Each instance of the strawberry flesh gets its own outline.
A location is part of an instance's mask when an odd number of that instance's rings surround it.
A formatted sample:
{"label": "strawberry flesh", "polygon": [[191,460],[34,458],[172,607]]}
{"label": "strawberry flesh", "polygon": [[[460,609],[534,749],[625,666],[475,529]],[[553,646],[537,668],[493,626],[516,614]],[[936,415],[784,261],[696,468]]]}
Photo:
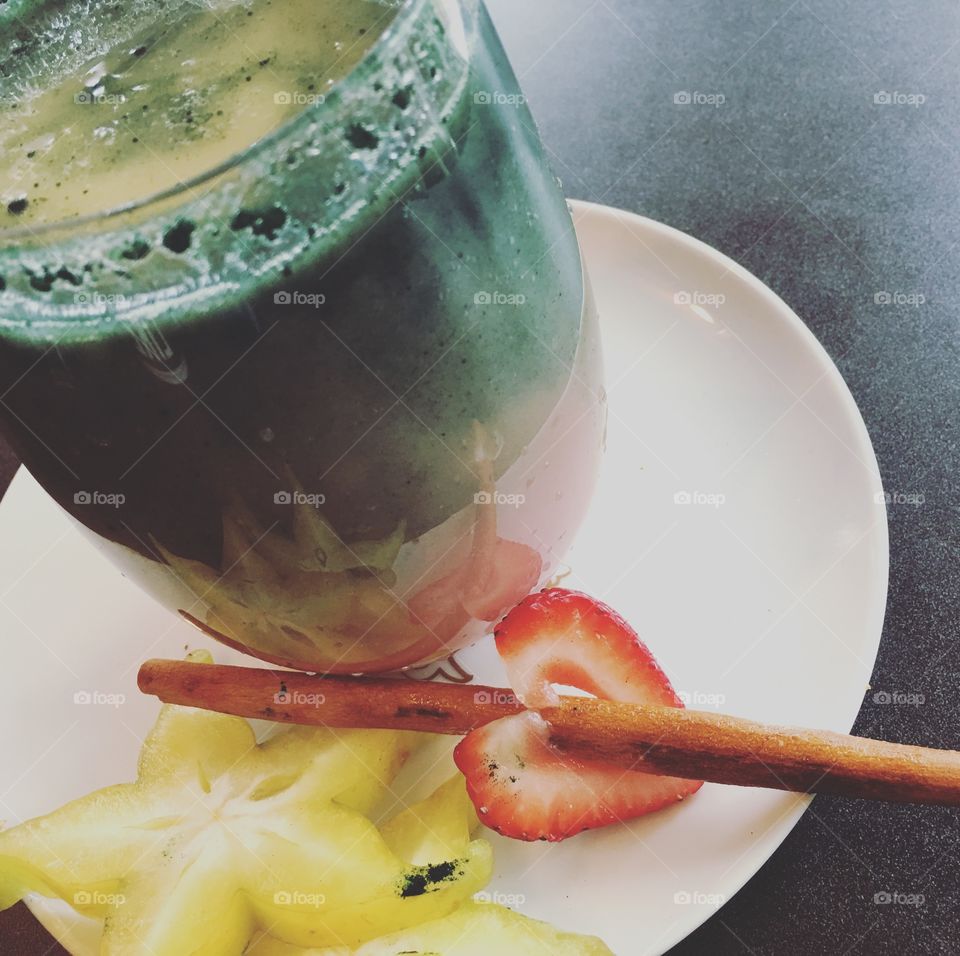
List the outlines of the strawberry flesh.
{"label": "strawberry flesh", "polygon": [[683,706],[668,679],[651,653],[632,628],[615,610],[583,593],[552,587],[528,596],[509,613],[495,630],[496,644],[515,694],[528,707],[556,706],[560,699],[552,685],[556,683],[579,688],[598,697],[625,703]]}

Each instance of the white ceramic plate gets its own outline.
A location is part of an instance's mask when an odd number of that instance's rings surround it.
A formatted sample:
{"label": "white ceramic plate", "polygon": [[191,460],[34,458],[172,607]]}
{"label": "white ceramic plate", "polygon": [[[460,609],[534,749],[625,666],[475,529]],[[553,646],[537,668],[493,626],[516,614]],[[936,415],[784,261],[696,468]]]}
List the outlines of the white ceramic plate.
{"label": "white ceramic plate", "polygon": [[[569,559],[571,572],[564,583],[602,597],[633,621],[692,705],[764,720],[847,731],[859,709],[877,649],[885,605],[888,551],[885,509],[876,461],[860,415],[838,372],[808,330],[780,299],[735,263],[685,234],[628,213],[576,202],[573,212],[601,311],[610,402],[608,450],[592,511]],[[148,656],[177,656],[206,640],[128,583],[82,536],[22,469],[0,505],[0,629],[5,659],[0,684],[4,777],[0,817],[12,822],[50,810],[70,798],[132,775],[141,737],[156,716],[157,701],[139,696],[134,682],[138,663]],[[518,843],[495,837],[496,871],[491,892],[510,897],[522,912],[572,930],[601,935],[619,956],[661,953],[691,931],[758,870],[799,818],[808,802],[794,795],[708,785],[687,804],[625,826],[585,834],[558,846]],[[61,935],[74,926],[67,944],[75,953],[90,952],[90,929],[64,911],[33,899],[35,913]],[[480,679],[502,680],[490,642],[458,656]]]}

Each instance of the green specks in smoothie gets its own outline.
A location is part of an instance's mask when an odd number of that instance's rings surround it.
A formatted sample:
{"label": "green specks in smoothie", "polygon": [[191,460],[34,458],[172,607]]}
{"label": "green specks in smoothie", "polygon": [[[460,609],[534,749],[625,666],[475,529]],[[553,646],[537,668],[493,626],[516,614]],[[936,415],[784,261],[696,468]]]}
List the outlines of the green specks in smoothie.
{"label": "green specks in smoothie", "polygon": [[379,139],[375,133],[365,125],[358,123],[353,123],[347,129],[346,134],[346,138],[349,143],[357,149],[371,150],[376,148],[379,144]]}
{"label": "green specks in smoothie", "polygon": [[41,273],[35,273],[28,271],[30,287],[39,292],[50,292],[57,281],[64,281],[73,286],[80,286],[83,279],[66,268],[62,267],[54,272],[47,270]]}
{"label": "green specks in smoothie", "polygon": [[287,213],[280,206],[273,206],[262,210],[247,210],[241,209],[234,217],[230,224],[231,228],[235,231],[249,229],[254,236],[262,236],[271,241],[275,240],[279,231],[287,221]]}
{"label": "green specks in smoothie", "polygon": [[166,232],[163,238],[163,245],[174,253],[181,254],[187,251],[190,247],[192,234],[196,228],[194,223],[188,220],[181,219],[177,221],[175,225]]}
{"label": "green specks in smoothie", "polygon": [[396,91],[391,101],[396,106],[402,111],[407,109],[410,105],[412,90],[410,87],[405,87]]}
{"label": "green specks in smoothie", "polygon": [[151,248],[148,243],[140,239],[136,239],[125,249],[121,253],[122,258],[133,261],[143,260],[148,254]]}

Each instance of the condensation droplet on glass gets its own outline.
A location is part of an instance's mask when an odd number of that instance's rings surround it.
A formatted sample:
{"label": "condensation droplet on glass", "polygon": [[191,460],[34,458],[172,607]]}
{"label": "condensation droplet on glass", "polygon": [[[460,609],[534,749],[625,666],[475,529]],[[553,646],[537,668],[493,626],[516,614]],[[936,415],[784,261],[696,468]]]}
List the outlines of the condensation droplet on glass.
{"label": "condensation droplet on glass", "polygon": [[260,430],[259,435],[263,441],[268,443],[273,441],[275,436],[274,432],[271,427],[268,426]]}

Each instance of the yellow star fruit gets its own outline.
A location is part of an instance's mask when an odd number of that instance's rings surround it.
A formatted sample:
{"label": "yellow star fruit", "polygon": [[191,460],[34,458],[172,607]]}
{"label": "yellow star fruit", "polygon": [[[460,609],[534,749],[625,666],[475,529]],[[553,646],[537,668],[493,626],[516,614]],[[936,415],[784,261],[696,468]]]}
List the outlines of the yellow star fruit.
{"label": "yellow star fruit", "polygon": [[0,908],[6,908],[30,892],[67,901],[80,913],[103,918],[102,956],[239,956],[258,929],[283,943],[304,947],[347,947],[447,915],[486,884],[493,866],[489,843],[469,838],[475,819],[459,777],[378,829],[370,817],[419,737],[405,732],[292,727],[283,729],[259,744],[247,720],[168,704],[143,744],[136,781],[98,790],[53,812],[0,833]]}
{"label": "yellow star fruit", "polygon": [[271,938],[258,939],[247,951],[246,956],[411,956],[489,956],[494,953],[509,956],[613,956],[612,952],[599,938],[560,931],[547,923],[526,917],[496,903],[466,902],[449,915],[406,930],[402,930],[363,944],[358,947],[328,947],[303,951]]}

